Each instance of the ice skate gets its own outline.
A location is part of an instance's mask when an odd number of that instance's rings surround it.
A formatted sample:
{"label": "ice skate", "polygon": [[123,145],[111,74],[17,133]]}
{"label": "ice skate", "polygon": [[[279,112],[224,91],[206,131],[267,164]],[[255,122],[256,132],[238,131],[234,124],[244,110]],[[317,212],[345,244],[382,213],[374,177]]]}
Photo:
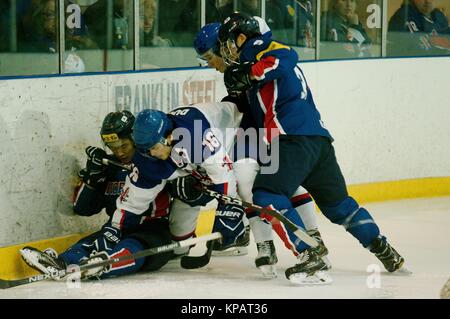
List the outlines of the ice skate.
{"label": "ice skate", "polygon": [[220,241],[214,241],[212,256],[236,256],[247,255],[248,251],[247,247],[250,241],[250,226],[246,226],[245,231],[242,235],[237,239],[235,244],[230,246],[224,247],[221,245]]}
{"label": "ice skate", "polygon": [[64,261],[54,257],[56,253],[50,252],[48,249],[44,252],[41,251],[32,247],[27,246],[20,250],[21,255],[23,260],[31,267],[42,273],[47,275],[51,275],[51,278],[55,280],[62,280],[65,276],[62,277],[58,275],[58,272],[67,268]]}
{"label": "ice skate", "polygon": [[312,230],[307,231],[308,234],[315,239],[316,239],[319,244],[319,246],[315,248],[316,252],[326,265],[327,266],[327,270],[330,270],[332,267],[331,263],[329,260],[327,256],[328,254],[328,250],[323,241],[320,232],[316,229]]}
{"label": "ice skate", "polygon": [[388,272],[394,272],[402,274],[411,274],[411,271],[410,271],[404,267],[404,258],[389,244],[384,236],[375,238],[369,247],[370,251],[375,254],[375,255],[383,264],[385,268]]}
{"label": "ice skate", "polygon": [[332,280],[327,271],[328,267],[319,255],[316,249],[312,248],[308,248],[298,256],[299,263],[292,267],[288,268],[285,272],[286,278],[296,285],[321,285],[330,284]]}
{"label": "ice skate", "polygon": [[[84,270],[81,271],[81,279],[86,279],[95,278],[100,279],[99,277],[104,273],[109,271],[110,270],[112,265],[108,263],[108,265],[99,266]],[[109,259],[109,256],[106,252],[102,251],[97,253],[91,254],[91,256],[81,261],[79,265],[81,269],[84,266],[98,263]]]}
{"label": "ice skate", "polygon": [[270,241],[265,241],[257,244],[258,254],[255,260],[256,267],[260,269],[262,273],[265,278],[273,278],[277,277],[276,262],[277,264],[278,260],[276,253],[274,244],[272,240],[268,240]]}

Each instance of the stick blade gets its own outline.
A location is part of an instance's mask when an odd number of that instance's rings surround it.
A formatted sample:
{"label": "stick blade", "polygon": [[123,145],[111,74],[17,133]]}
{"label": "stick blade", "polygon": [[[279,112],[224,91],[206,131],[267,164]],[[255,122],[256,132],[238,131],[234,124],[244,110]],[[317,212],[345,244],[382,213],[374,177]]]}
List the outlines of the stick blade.
{"label": "stick blade", "polygon": [[200,256],[185,256],[181,257],[180,264],[182,268],[187,269],[196,269],[201,268],[205,266],[209,263],[212,253],[212,251],[214,240],[207,242],[206,247],[207,245],[207,250],[205,254]]}

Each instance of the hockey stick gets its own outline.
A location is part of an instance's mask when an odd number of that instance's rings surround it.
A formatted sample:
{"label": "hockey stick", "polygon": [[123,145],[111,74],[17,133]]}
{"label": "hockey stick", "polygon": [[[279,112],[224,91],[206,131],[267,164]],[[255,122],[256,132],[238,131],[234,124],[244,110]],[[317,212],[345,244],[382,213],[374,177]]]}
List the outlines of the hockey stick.
{"label": "hockey stick", "polygon": [[[219,200],[235,204],[258,211],[262,213],[270,215],[276,218],[280,221],[296,235],[299,239],[303,241],[310,246],[314,248],[318,246],[319,244],[314,238],[309,235],[301,228],[295,224],[287,218],[281,213],[278,210],[266,208],[231,197],[214,191],[207,188],[203,188],[204,192],[210,196]],[[183,264],[193,268],[186,268],[188,269],[199,268],[204,266],[209,263],[210,255],[208,259],[208,249],[205,255],[196,257],[192,256],[184,256],[189,257],[190,261]],[[115,162],[108,159],[104,159],[103,162],[107,161],[111,164],[116,165],[123,168],[131,170],[131,166]],[[196,262],[195,259],[198,259],[198,266],[195,266]]]}
{"label": "hockey stick", "polygon": [[102,163],[106,165],[110,165],[110,164],[130,171],[132,170],[132,166],[129,164],[125,164],[112,160],[111,160],[107,158],[103,158],[102,161]]}
{"label": "hockey stick", "polygon": [[[181,267],[185,269],[195,269],[200,268],[206,266],[209,262],[212,254],[213,246],[213,241],[207,242],[207,249],[204,255],[198,256],[182,256],[180,262]],[[132,170],[131,165],[123,164],[119,162],[105,158],[103,158],[102,161],[105,165],[113,165],[130,171]]]}
{"label": "hockey stick", "polygon": [[203,191],[208,195],[218,200],[224,201],[230,203],[235,204],[258,211],[264,214],[270,215],[276,218],[280,221],[296,235],[299,239],[303,241],[310,246],[316,248],[319,244],[315,239],[309,235],[301,228],[295,224],[287,218],[280,212],[278,210],[266,208],[250,203],[240,200],[241,199],[231,197],[209,189],[204,187]]}
{"label": "hockey stick", "polygon": [[182,256],[181,259],[180,264],[182,268],[187,269],[194,269],[201,268],[205,266],[209,263],[212,253],[213,248],[214,240],[210,241],[208,241],[206,245],[207,249],[205,254],[200,256]]}
{"label": "hockey stick", "polygon": [[221,238],[221,234],[217,232],[206,235],[188,239],[169,244],[140,251],[136,253],[128,255],[124,255],[106,260],[96,263],[83,265],[78,267],[74,267],[68,268],[48,274],[41,274],[23,279],[11,280],[4,280],[0,279],[0,289],[4,289],[50,279],[55,279],[60,278],[72,273],[82,272],[86,270],[105,266],[127,260],[132,259],[137,259],[149,256],[171,251],[177,248],[189,247],[198,243]]}

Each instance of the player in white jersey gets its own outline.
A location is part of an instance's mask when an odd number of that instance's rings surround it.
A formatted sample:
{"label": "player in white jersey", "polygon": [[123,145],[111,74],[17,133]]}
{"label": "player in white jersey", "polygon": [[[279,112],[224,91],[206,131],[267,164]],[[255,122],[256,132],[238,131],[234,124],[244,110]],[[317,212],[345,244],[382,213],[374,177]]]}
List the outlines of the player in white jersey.
{"label": "player in white jersey", "polygon": [[[139,220],[141,214],[160,191],[167,186],[174,198],[170,211],[170,231],[176,241],[193,236],[201,206],[202,207],[213,199],[204,194],[201,188],[206,187],[230,196],[236,196],[236,182],[228,152],[233,144],[236,129],[241,119],[241,115],[234,104],[229,102],[192,105],[175,109],[168,114],[157,110],[146,109],[137,114],[133,130],[133,136],[138,152],[133,161],[133,170],[126,180],[122,195],[117,202],[117,209],[113,216],[113,226],[120,229],[125,224]],[[246,232],[242,219],[245,213],[242,207],[230,204],[218,203],[213,230],[221,232],[223,236],[221,245],[225,247],[235,245]],[[175,251],[179,255],[187,253],[187,248]],[[261,219],[254,227],[265,225]]]}

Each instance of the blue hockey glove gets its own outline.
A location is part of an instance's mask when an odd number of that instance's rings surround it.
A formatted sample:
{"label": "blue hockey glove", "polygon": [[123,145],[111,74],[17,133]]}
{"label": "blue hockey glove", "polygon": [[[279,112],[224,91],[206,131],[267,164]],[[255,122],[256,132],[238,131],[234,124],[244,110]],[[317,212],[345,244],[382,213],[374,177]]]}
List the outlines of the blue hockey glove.
{"label": "blue hockey glove", "polygon": [[236,245],[236,240],[245,233],[245,227],[243,221],[243,217],[245,214],[243,207],[233,204],[219,204],[216,210],[216,214],[213,228],[213,232],[220,232],[224,238],[221,238],[221,248],[222,250]]}
{"label": "blue hockey glove", "polygon": [[85,173],[83,175],[83,181],[88,185],[95,188],[100,183],[104,182],[106,178],[106,165],[103,164],[102,160],[108,157],[106,153],[103,149],[96,147],[88,146],[85,151],[88,157],[86,165]]}
{"label": "blue hockey glove", "polygon": [[192,207],[199,206],[203,206],[213,199],[207,195],[202,191],[203,187],[198,179],[191,175],[186,175],[188,176],[178,178],[174,180],[168,182],[168,190],[171,195],[175,198],[177,198]]}
{"label": "blue hockey glove", "polygon": [[113,249],[115,245],[119,243],[121,238],[121,231],[118,229],[114,227],[109,224],[105,224],[102,228],[98,238],[94,240],[93,245],[94,243],[94,250],[98,252],[104,251],[108,252]]}
{"label": "blue hockey glove", "polygon": [[250,88],[251,88],[254,83],[250,78],[250,73],[252,64],[248,63],[244,63],[236,66],[231,66],[227,68],[224,74],[224,82],[228,92],[244,92]]}

